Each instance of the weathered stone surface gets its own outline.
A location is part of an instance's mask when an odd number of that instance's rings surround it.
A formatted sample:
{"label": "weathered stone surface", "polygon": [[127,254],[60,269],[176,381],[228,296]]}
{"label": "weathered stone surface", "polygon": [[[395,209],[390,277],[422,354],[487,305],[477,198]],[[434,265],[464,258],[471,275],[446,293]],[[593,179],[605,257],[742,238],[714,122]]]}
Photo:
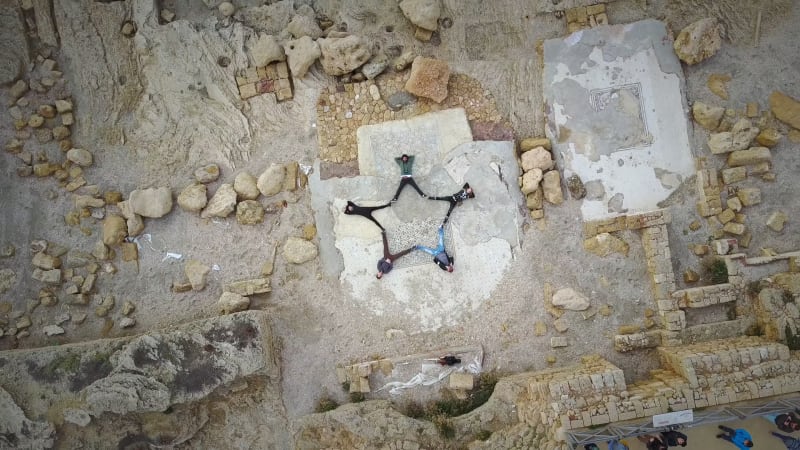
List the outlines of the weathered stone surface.
{"label": "weathered stone surface", "polygon": [[693,270],[692,269],[688,269],[684,271],[683,275],[683,279],[685,283],[693,283],[698,281],[699,279],[699,274]]}
{"label": "weathered stone surface", "polygon": [[271,196],[277,194],[282,189],[285,176],[285,169],[283,165],[273,163],[258,177],[257,184],[258,190],[265,196]]}
{"label": "weathered stone surface", "polygon": [[438,27],[438,20],[441,14],[441,0],[402,0],[399,5],[404,15],[416,26],[431,31],[436,31]]}
{"label": "weathered stone surface", "polygon": [[50,270],[44,271],[40,269],[36,268],[33,272],[31,277],[36,280],[48,284],[60,284],[62,279],[62,274],[61,270],[57,269]]}
{"label": "weathered stone surface", "polygon": [[716,131],[725,112],[725,109],[721,107],[714,107],[698,101],[693,104],[692,109],[694,120],[705,129],[711,131]]}
{"label": "weathered stone surface", "polygon": [[776,232],[781,232],[783,229],[787,220],[788,220],[788,216],[782,211],[776,211],[771,214],[767,220],[766,225],[771,229]]}
{"label": "weathered stone surface", "polygon": [[561,204],[564,200],[561,185],[560,173],[556,170],[551,170],[544,174],[542,186],[545,200],[552,204],[557,205]]}
{"label": "weathered stone surface", "polygon": [[205,184],[197,183],[193,183],[182,190],[180,194],[178,195],[177,200],[178,205],[184,210],[190,212],[198,212],[204,208],[208,203],[207,192],[207,188]]}
{"label": "weathered stone surface", "polygon": [[540,188],[526,195],[526,207],[530,210],[541,210],[543,205],[543,192],[541,188]]}
{"label": "weathered stone surface", "polygon": [[225,291],[235,293],[244,296],[267,293],[271,291],[270,278],[265,277],[250,279],[233,282],[225,286]]}
{"label": "weathered stone surface", "polygon": [[745,180],[747,176],[747,167],[735,167],[733,168],[724,169],[721,171],[723,183],[727,185],[739,182]]}
{"label": "weathered stone surface", "polygon": [[675,40],[674,45],[675,52],[682,61],[690,65],[698,63],[713,56],[721,47],[722,42],[721,35],[721,27],[715,18],[705,18],[692,23],[681,31]]}
{"label": "weathered stone surface", "polygon": [[571,288],[561,288],[553,294],[552,305],[568,310],[577,311],[584,311],[590,307],[590,302],[585,296]]}
{"label": "weathered stone surface", "polygon": [[236,216],[238,224],[247,225],[254,225],[262,223],[264,218],[265,212],[264,207],[258,201],[252,200],[244,200],[246,201],[239,202],[236,207]]}
{"label": "weathered stone surface", "polygon": [[532,149],[524,152],[520,156],[522,170],[527,171],[536,168],[546,171],[552,169],[554,165],[551,155],[544,147],[536,147]]}
{"label": "weathered stone surface", "polygon": [[769,100],[771,109],[776,118],[796,129],[800,129],[800,101],[779,91],[774,91],[770,96]]}
{"label": "weathered stone surface", "polygon": [[608,233],[601,233],[584,241],[583,246],[586,251],[601,257],[605,257],[613,253],[617,253],[627,257],[629,249],[629,244],[623,240],[618,238],[615,236]]}
{"label": "weathered stone surface", "polygon": [[61,260],[59,257],[55,257],[43,252],[37,252],[33,257],[31,262],[34,266],[44,270],[50,270],[62,267],[61,266]]}
{"label": "weathered stone surface", "polygon": [[65,333],[65,331],[62,327],[55,325],[49,325],[42,328],[42,331],[46,336],[50,336],[61,335]]}
{"label": "weathered stone surface", "polygon": [[125,317],[120,320],[119,324],[120,328],[130,328],[134,326],[135,326],[136,322],[134,318],[129,317]]}
{"label": "weathered stone surface", "polygon": [[76,148],[72,148],[67,152],[66,156],[68,160],[80,166],[85,167],[91,166],[93,162],[93,155],[88,151],[84,149]]}
{"label": "weathered stone surface", "polygon": [[775,146],[780,141],[781,135],[779,131],[773,128],[768,128],[763,130],[756,136],[756,140],[759,145],[770,148]]}
{"label": "weathered stone surface", "polygon": [[557,348],[566,347],[568,346],[568,342],[567,337],[561,336],[557,336],[555,337],[551,337],[550,343],[552,348]]}
{"label": "weathered stone surface", "polygon": [[293,77],[300,78],[304,77],[310,68],[321,55],[319,44],[307,36],[297,39],[288,41],[285,45],[284,49],[288,59],[288,65]]}
{"label": "weathered stone surface", "polygon": [[122,242],[127,235],[127,225],[125,219],[122,217],[114,214],[110,214],[103,220],[103,242],[105,245],[112,246],[116,245]]}
{"label": "weathered stone surface", "polygon": [[4,389],[0,386],[0,410],[2,413],[3,420],[0,420],[0,433],[4,438],[4,442],[11,444],[9,448],[28,448],[33,449],[52,448],[55,436],[55,429],[53,424],[45,421],[39,422],[30,420],[25,416],[25,412],[16,404],[12,396]]}
{"label": "weathered stone surface", "polygon": [[325,72],[330,75],[337,76],[343,75],[351,72],[368,61],[371,56],[368,44],[362,37],[355,35],[350,35],[345,37],[335,37],[320,39],[317,42],[319,45],[321,53],[320,61]]}
{"label": "weathered stone surface", "polygon": [[207,277],[210,272],[211,268],[198,260],[192,259],[187,261],[184,270],[185,274],[191,285],[193,291],[200,291],[204,289],[207,281]]}
{"label": "weathered stone surface", "polygon": [[217,304],[217,308],[220,315],[229,314],[246,310],[249,308],[250,302],[249,298],[239,294],[231,292],[223,292]]}
{"label": "weathered stone surface", "polygon": [[240,172],[234,179],[233,187],[237,194],[239,199],[244,200],[255,200],[260,194],[257,185],[257,178],[248,172]]}
{"label": "weathered stone surface", "polygon": [[541,181],[543,177],[542,170],[535,168],[524,173],[522,177],[522,184],[521,189],[522,193],[526,195],[532,193],[538,189]]}
{"label": "weathered stone surface", "polygon": [[70,423],[83,427],[87,426],[91,422],[91,418],[90,414],[86,411],[81,409],[67,408],[63,412],[64,421]]}
{"label": "weathered stone surface", "polygon": [[557,319],[553,322],[553,325],[556,331],[560,333],[563,333],[569,330],[569,326],[565,319],[564,321],[564,317]]}
{"label": "weathered stone surface", "polygon": [[12,287],[16,281],[16,274],[12,269],[4,268],[0,270],[0,294],[6,291]]}
{"label": "weathered stone surface", "polygon": [[741,235],[745,233],[746,229],[745,225],[739,223],[733,222],[729,222],[724,225],[723,230],[725,232],[736,235]]}
{"label": "weathered stone surface", "polygon": [[289,237],[283,247],[283,257],[289,262],[295,264],[302,264],[316,258],[318,251],[316,245],[313,243],[304,239],[295,237]]}
{"label": "weathered stone surface", "polygon": [[447,86],[450,75],[450,69],[447,63],[444,61],[418,56],[413,61],[411,70],[411,74],[405,85],[405,90],[419,97],[428,98],[438,103],[442,102],[448,96]]}
{"label": "weathered stone surface", "polygon": [[204,218],[218,217],[223,218],[231,214],[234,210],[236,206],[236,201],[237,195],[232,185],[226,183],[219,186],[217,190],[201,213],[201,217]]}
{"label": "weathered stone surface", "polygon": [[171,190],[167,187],[160,187],[131,191],[128,201],[133,212],[143,217],[154,218],[162,217],[170,212],[173,206],[173,202]]}
{"label": "weathered stone surface", "polygon": [[739,150],[731,152],[728,156],[727,161],[728,166],[733,167],[752,165],[771,162],[771,153],[769,148],[765,147],[752,147],[746,150]]}
{"label": "weathered stone surface", "polygon": [[252,63],[251,66],[262,67],[276,61],[282,61],[286,59],[283,49],[274,36],[266,34],[254,35],[247,43],[250,59]]}
{"label": "weathered stone surface", "polygon": [[551,148],[551,143],[549,139],[545,137],[539,138],[526,138],[520,141],[519,148],[520,153],[524,153],[537,147],[542,147],[550,152]]}
{"label": "weathered stone surface", "polygon": [[[375,56],[368,62],[361,67],[361,71],[367,79],[371,80],[383,73],[389,64],[389,59],[384,53],[380,53]],[[373,100],[377,101],[380,97],[378,94],[377,99],[373,93]],[[370,85],[370,91],[372,94],[372,86],[375,86],[377,90],[377,85]]]}
{"label": "weathered stone surface", "polygon": [[196,180],[201,183],[210,183],[215,181],[219,178],[220,172],[219,166],[216,164],[209,164],[195,170],[194,175]]}
{"label": "weathered stone surface", "polygon": [[223,17],[229,17],[233,15],[236,11],[236,9],[234,5],[230,2],[223,2],[218,5],[218,10]]}
{"label": "weathered stone surface", "polygon": [[294,16],[287,26],[286,30],[295,38],[298,38],[306,36],[316,40],[322,36],[322,31],[316,22],[313,17],[298,14]]}
{"label": "weathered stone surface", "polygon": [[587,193],[586,189],[581,179],[577,174],[574,174],[568,178],[567,178],[566,182],[568,190],[572,198],[576,200],[579,200],[585,197]]}
{"label": "weathered stone surface", "polygon": [[462,390],[469,390],[473,389],[474,385],[474,376],[470,373],[453,372],[449,375],[448,380],[448,385],[449,389]]}

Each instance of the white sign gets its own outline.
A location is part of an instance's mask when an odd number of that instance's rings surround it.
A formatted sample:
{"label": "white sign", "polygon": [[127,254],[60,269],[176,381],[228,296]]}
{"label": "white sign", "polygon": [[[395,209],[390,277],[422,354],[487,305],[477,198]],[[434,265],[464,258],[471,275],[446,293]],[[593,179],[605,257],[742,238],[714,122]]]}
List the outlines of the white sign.
{"label": "white sign", "polygon": [[653,426],[657,428],[660,427],[664,427],[677,424],[692,422],[693,420],[693,410],[691,409],[656,415],[652,416],[653,422]]}

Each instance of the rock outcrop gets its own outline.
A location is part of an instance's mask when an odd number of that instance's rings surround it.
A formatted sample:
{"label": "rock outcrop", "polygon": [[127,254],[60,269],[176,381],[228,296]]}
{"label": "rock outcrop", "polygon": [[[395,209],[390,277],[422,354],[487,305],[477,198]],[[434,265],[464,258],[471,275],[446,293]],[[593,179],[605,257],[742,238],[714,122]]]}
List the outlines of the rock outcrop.
{"label": "rock outcrop", "polygon": [[776,118],[796,129],[800,129],[800,101],[797,100],[779,91],[774,91],[770,96],[769,100],[771,109]]}
{"label": "rock outcrop", "polygon": [[431,31],[435,31],[438,27],[438,20],[441,14],[441,0],[402,0],[399,5],[402,12],[412,23],[418,27]]}
{"label": "rock outcrop", "polygon": [[133,212],[143,217],[156,218],[162,217],[172,210],[173,202],[171,190],[167,187],[159,187],[132,191],[128,200]]}
{"label": "rock outcrop", "polygon": [[351,35],[344,37],[335,37],[320,39],[317,41],[321,51],[320,61],[325,72],[330,75],[337,76],[344,75],[353,71],[368,61],[371,56],[368,44],[362,37],[355,35]]}
{"label": "rock outcrop", "polygon": [[674,48],[677,55],[682,61],[690,65],[698,63],[713,56],[721,47],[722,42],[721,33],[721,26],[715,18],[705,18],[691,24],[682,30],[679,34],[674,43]]}
{"label": "rock outcrop", "polygon": [[405,85],[405,89],[416,96],[428,98],[438,103],[442,102],[448,95],[447,87],[450,75],[450,69],[447,63],[444,61],[419,56],[415,58],[412,64],[411,73],[409,78]]}
{"label": "rock outcrop", "polygon": [[318,43],[306,35],[301,38],[289,41],[285,44],[284,49],[288,59],[288,63],[290,71],[293,77],[301,78],[305,76],[309,69],[322,54]]}
{"label": "rock outcrop", "polygon": [[26,416],[24,411],[17,405],[11,395],[4,389],[0,387],[0,422],[0,434],[4,443],[12,445],[10,448],[28,448],[32,449],[41,448],[52,448],[55,436],[55,429],[52,423],[46,422],[41,422],[29,420]]}

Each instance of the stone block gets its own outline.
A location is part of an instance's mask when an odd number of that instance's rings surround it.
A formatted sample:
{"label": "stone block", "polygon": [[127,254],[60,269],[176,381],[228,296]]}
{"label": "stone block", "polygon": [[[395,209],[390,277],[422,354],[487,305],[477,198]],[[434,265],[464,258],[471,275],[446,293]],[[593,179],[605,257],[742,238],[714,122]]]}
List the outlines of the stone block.
{"label": "stone block", "polygon": [[468,373],[455,372],[450,374],[449,379],[449,389],[465,390],[469,390],[473,389],[474,381],[473,375]]}
{"label": "stone block", "polygon": [[766,222],[767,227],[776,232],[781,232],[783,229],[787,220],[788,220],[788,216],[784,212],[780,211],[774,211],[769,217]]}
{"label": "stone block", "polygon": [[727,185],[739,182],[745,180],[747,176],[747,167],[735,167],[733,168],[724,169],[721,171],[722,175],[723,183]]}
{"label": "stone block", "polygon": [[771,161],[771,153],[769,148],[765,147],[752,147],[746,150],[740,150],[732,152],[728,155],[727,163],[730,167],[734,167],[759,164]]}
{"label": "stone block", "polygon": [[244,100],[248,99],[259,94],[257,89],[256,82],[244,84],[239,86],[240,97]]}
{"label": "stone block", "polygon": [[550,343],[552,348],[557,348],[564,347],[568,346],[568,341],[566,337],[558,336],[560,337],[551,337],[551,339]]}
{"label": "stone block", "polygon": [[736,194],[743,206],[750,206],[755,205],[761,202],[761,192],[759,188],[740,188]]}

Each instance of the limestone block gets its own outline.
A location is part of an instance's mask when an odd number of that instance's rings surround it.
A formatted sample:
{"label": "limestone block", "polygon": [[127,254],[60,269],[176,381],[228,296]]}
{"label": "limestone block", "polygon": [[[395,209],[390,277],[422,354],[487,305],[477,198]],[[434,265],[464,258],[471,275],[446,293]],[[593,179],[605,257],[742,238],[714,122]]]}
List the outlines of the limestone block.
{"label": "limestone block", "polygon": [[796,129],[800,129],[800,101],[797,100],[779,91],[774,91],[770,96],[769,100],[771,109],[776,118]]}
{"label": "limestone block", "polygon": [[734,167],[732,168],[724,169],[721,171],[723,183],[727,185],[739,182],[745,180],[747,176],[747,167]]}
{"label": "limestone block", "polygon": [[405,90],[419,97],[423,97],[428,98],[440,104],[448,95],[447,86],[450,75],[450,69],[448,64],[444,61],[419,56],[414,59],[412,65],[411,74],[405,85]]}
{"label": "limestone block", "polygon": [[737,191],[737,196],[741,202],[743,206],[750,206],[755,205],[761,202],[761,192],[759,188],[742,188]]}
{"label": "limestone block", "polygon": [[727,164],[731,167],[735,167],[748,165],[752,165],[771,162],[771,153],[768,147],[752,147],[746,150],[740,150],[730,153],[727,160]]}
{"label": "limestone block", "polygon": [[450,374],[449,379],[449,389],[465,390],[469,390],[473,389],[474,378],[472,374],[468,373],[455,372]]}
{"label": "limestone block", "polygon": [[675,40],[674,45],[675,52],[682,61],[690,65],[698,63],[712,56],[720,49],[722,44],[721,34],[721,26],[714,17],[709,17],[695,22],[683,29]]}

